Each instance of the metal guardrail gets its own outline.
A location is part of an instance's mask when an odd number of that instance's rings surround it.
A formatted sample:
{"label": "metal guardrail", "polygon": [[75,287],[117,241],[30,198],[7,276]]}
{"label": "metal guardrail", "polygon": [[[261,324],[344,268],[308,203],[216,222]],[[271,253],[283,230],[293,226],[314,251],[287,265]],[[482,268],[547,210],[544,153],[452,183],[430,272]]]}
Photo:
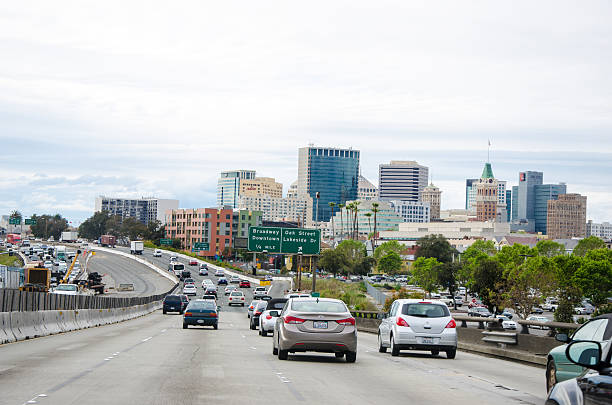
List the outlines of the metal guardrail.
{"label": "metal guardrail", "polygon": [[63,295],[59,294],[21,291],[16,289],[0,289],[0,312],[29,311],[56,310],[99,309],[122,308],[152,303],[160,300],[175,290],[179,285],[177,282],[171,289],[164,293],[142,297],[108,297],[88,295]]}
{"label": "metal guardrail", "polygon": [[366,287],[367,293],[375,299],[378,304],[383,305],[384,305],[387,298],[385,294],[375,287],[371,285],[368,281],[364,279],[363,281]]}

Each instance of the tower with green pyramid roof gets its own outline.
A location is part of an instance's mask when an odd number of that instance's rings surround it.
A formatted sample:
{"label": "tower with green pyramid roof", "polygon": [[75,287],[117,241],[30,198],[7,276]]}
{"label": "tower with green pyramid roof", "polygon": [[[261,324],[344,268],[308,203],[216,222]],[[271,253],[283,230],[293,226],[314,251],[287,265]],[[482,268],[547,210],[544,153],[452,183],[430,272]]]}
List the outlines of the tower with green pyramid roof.
{"label": "tower with green pyramid roof", "polygon": [[498,199],[498,183],[493,174],[491,163],[487,161],[484,166],[482,174],[476,186],[476,210],[477,220],[483,222],[489,221],[492,222],[499,222],[499,215],[497,207]]}

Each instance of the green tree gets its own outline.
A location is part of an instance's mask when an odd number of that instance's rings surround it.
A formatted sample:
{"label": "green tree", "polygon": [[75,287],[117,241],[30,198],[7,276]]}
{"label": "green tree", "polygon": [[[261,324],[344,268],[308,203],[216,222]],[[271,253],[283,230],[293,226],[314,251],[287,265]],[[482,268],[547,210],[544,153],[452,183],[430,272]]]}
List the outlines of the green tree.
{"label": "green tree", "polygon": [[513,267],[506,269],[504,276],[506,283],[505,282],[504,304],[509,307],[513,308],[516,313],[520,318],[525,319],[529,316],[533,307],[541,303],[543,297],[547,296],[554,290],[556,270],[554,261],[546,256],[538,256],[536,257],[531,257],[519,266]]}
{"label": "green tree", "polygon": [[328,272],[330,272],[336,276],[339,271],[345,267],[344,256],[335,249],[329,249],[322,252],[319,262],[319,264],[322,268]]}
{"label": "green tree", "polygon": [[367,255],[366,253],[366,249],[364,244],[354,240],[348,239],[341,242],[335,250],[343,256],[343,263],[344,265],[342,269],[344,273],[354,272],[359,264],[360,264]]}
{"label": "green tree", "polygon": [[607,302],[607,298],[612,296],[612,252],[608,249],[597,249],[587,251],[582,264],[574,275],[574,283],[581,289],[584,296],[590,298],[593,305],[599,306]]}
{"label": "green tree", "polygon": [[147,224],[146,228],[145,239],[159,242],[159,239],[165,238],[165,226],[161,222],[157,220],[153,220]]}
{"label": "green tree", "polygon": [[356,263],[353,269],[353,273],[360,275],[366,275],[371,272],[371,269],[376,265],[376,261],[373,257],[365,256],[360,261]]}
{"label": "green tree", "polygon": [[104,234],[112,235],[118,238],[122,238],[125,236],[122,232],[122,220],[121,216],[114,215],[109,217],[105,224],[105,229]]}
{"label": "green tree", "polygon": [[137,240],[141,239],[145,237],[148,231],[147,227],[143,223],[136,219],[131,217],[128,217],[123,220],[120,226],[120,235],[127,237],[131,240]]}
{"label": "green tree", "polygon": [[373,255],[376,260],[378,260],[382,257],[391,252],[395,252],[399,255],[404,250],[404,246],[394,239],[390,241],[386,241],[376,248]]}
{"label": "green tree", "polygon": [[416,258],[436,258],[439,262],[448,263],[453,261],[454,255],[458,253],[442,235],[429,235],[419,239],[416,244],[418,248]]}
{"label": "green tree", "polygon": [[438,284],[443,287],[448,289],[450,294],[454,296],[457,289],[457,278],[461,268],[461,265],[457,262],[453,262],[449,263],[442,263],[436,266],[435,270],[437,274],[438,280]]}
{"label": "green tree", "polygon": [[412,271],[413,281],[422,288],[423,288],[428,295],[438,290],[439,285],[439,280],[436,268],[440,263],[437,259],[433,257],[428,258],[420,257],[413,262]]}
{"label": "green tree", "polygon": [[377,214],[380,210],[379,209],[379,203],[374,201],[371,205],[371,211],[374,215],[374,225],[373,238],[374,242],[373,244],[373,248],[376,249],[377,241],[377,236],[378,238],[377,231]]}
{"label": "green tree", "polygon": [[596,249],[602,249],[606,248],[605,242],[601,239],[595,236],[590,236],[580,240],[577,245],[573,250],[573,254],[579,256],[585,256],[588,251]]}
{"label": "green tree", "polygon": [[106,230],[106,223],[110,217],[109,213],[106,211],[100,211],[102,212],[97,212],[91,217],[86,220],[79,226],[78,231],[80,237],[92,240],[98,239],[101,235],[105,234]]}
{"label": "green tree", "polygon": [[575,274],[582,265],[584,258],[573,255],[561,255],[553,258],[555,264],[556,278],[555,282],[559,299],[559,303],[554,315],[555,321],[562,322],[572,323],[573,319],[574,307],[582,300],[582,291],[576,284],[574,280]]}
{"label": "green tree", "polygon": [[403,263],[401,258],[399,254],[395,251],[391,251],[382,256],[378,261],[377,269],[382,272],[386,274],[393,274],[397,273],[402,269]]}
{"label": "green tree", "polygon": [[370,212],[368,212],[363,215],[368,218],[368,225],[369,227],[368,238],[369,240],[369,236],[372,232],[371,221],[372,213]]}
{"label": "green tree", "polygon": [[456,277],[459,284],[466,287],[470,287],[473,280],[473,274],[476,264],[481,260],[493,256],[497,251],[493,241],[477,240],[464,251],[460,256],[460,261],[461,265],[457,273]]}
{"label": "green tree", "polygon": [[334,208],[336,207],[336,203],[334,202],[329,202],[328,204],[331,210],[331,217],[332,235],[332,240],[335,240],[334,221]]}
{"label": "green tree", "polygon": [[345,206],[345,204],[338,203],[337,205],[340,212],[341,218],[341,223],[340,238],[343,239],[344,235],[344,225],[343,214]]}
{"label": "green tree", "polygon": [[502,301],[503,288],[504,284],[503,275],[503,268],[498,261],[492,258],[485,258],[478,261],[474,268],[472,286],[472,291],[477,293],[484,304],[493,312],[494,308],[498,307]]}
{"label": "green tree", "polygon": [[562,244],[549,240],[542,240],[537,243],[536,248],[538,255],[543,256],[550,258],[560,255],[565,254],[565,248]]}
{"label": "green tree", "polygon": [[12,219],[16,218],[21,219],[23,217],[19,210],[15,210],[11,212],[10,217]]}

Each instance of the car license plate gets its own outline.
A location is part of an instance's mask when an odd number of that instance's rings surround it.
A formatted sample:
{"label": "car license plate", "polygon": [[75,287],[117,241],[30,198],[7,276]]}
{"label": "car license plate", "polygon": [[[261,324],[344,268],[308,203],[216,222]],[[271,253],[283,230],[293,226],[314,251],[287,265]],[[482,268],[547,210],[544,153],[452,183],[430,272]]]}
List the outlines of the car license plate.
{"label": "car license plate", "polygon": [[433,343],[433,338],[431,337],[423,337],[422,340],[423,344],[433,344],[434,342]]}
{"label": "car license plate", "polygon": [[174,307],[170,307],[170,309],[174,310],[176,308]]}
{"label": "car license plate", "polygon": [[313,328],[318,329],[327,329],[328,327],[328,322],[326,321],[313,321]]}
{"label": "car license plate", "polygon": [[197,320],[198,323],[202,323],[205,321],[201,320]]}

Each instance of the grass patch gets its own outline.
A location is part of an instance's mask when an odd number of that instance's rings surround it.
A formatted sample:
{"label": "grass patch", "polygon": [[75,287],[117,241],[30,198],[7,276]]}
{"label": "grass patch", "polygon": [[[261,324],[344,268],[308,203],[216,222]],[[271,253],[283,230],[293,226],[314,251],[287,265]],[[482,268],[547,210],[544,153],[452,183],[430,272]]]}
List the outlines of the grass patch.
{"label": "grass patch", "polygon": [[4,254],[0,255],[0,265],[3,265],[11,267],[23,267],[23,263],[20,257],[16,255],[14,256],[10,256],[7,254]]}
{"label": "grass patch", "polygon": [[[317,278],[316,284],[317,290],[322,295],[320,297],[340,299],[352,310],[371,311],[377,311],[378,309],[375,304],[368,299],[365,293],[366,289],[364,283],[347,283],[332,279],[321,279]],[[307,288],[312,287],[312,279],[308,279],[302,278],[302,286]]]}

